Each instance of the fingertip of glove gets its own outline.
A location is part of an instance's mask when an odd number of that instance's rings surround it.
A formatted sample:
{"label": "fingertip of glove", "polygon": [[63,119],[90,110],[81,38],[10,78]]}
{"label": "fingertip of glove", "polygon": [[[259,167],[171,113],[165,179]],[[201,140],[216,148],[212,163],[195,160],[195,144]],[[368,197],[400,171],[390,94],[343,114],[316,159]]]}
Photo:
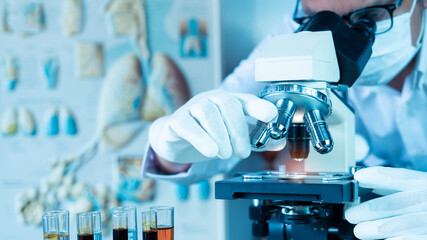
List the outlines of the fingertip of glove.
{"label": "fingertip of glove", "polygon": [[384,232],[380,232],[378,228],[378,223],[370,222],[361,222],[354,227],[353,232],[355,236],[359,239],[383,239]]}
{"label": "fingertip of glove", "polygon": [[245,113],[250,116],[264,122],[268,122],[272,120],[276,117],[277,113],[277,110],[273,103],[272,103],[268,101],[251,94],[244,94],[234,93],[233,95],[238,98],[241,102]]}
{"label": "fingertip of glove", "polygon": [[219,149],[218,145],[211,139],[209,138],[205,138],[201,140],[200,139],[193,141],[190,142],[191,145],[198,151],[203,155],[206,157],[211,158],[217,157],[219,154]]}
{"label": "fingertip of glove", "polygon": [[263,117],[262,121],[267,122],[271,121],[277,116],[278,112],[277,108],[270,102],[269,102],[265,100],[261,100],[265,102],[263,105],[265,105],[264,108],[265,109],[264,113],[262,117]]}
{"label": "fingertip of glove", "polygon": [[228,150],[224,152],[224,150],[222,153],[218,154],[218,157],[221,159],[227,159],[231,157],[232,156],[232,152],[231,147],[229,152]]}
{"label": "fingertip of glove", "polygon": [[250,156],[251,152],[250,148],[246,149],[246,150],[243,155],[242,157],[244,158],[248,158]]}
{"label": "fingertip of glove", "polygon": [[360,182],[364,182],[367,178],[378,175],[378,170],[386,167],[367,167],[369,168],[365,168],[358,171],[354,174],[354,179]]}
{"label": "fingertip of glove", "polygon": [[200,153],[201,153],[205,156],[209,158],[213,158],[217,156],[218,156],[218,147],[215,145],[210,144],[212,145],[207,145],[205,148],[201,149],[199,149]]}
{"label": "fingertip of glove", "polygon": [[360,225],[362,224],[358,224],[354,227],[353,231],[354,235],[359,239],[363,239],[364,236],[363,231],[364,233],[363,229],[363,226]]}
{"label": "fingertip of glove", "polygon": [[345,211],[345,219],[349,222],[353,224],[357,224],[358,223],[357,218],[357,211],[356,207],[357,206],[353,207]]}
{"label": "fingertip of glove", "polygon": [[239,151],[235,153],[237,157],[242,158],[240,159],[244,159],[248,158],[251,152],[251,151],[250,147],[246,147],[244,148]]}
{"label": "fingertip of glove", "polygon": [[248,115],[249,115],[259,120],[264,122],[268,122],[274,119],[277,115],[277,108],[271,102],[261,99],[257,99],[249,102],[247,107],[246,108]]}

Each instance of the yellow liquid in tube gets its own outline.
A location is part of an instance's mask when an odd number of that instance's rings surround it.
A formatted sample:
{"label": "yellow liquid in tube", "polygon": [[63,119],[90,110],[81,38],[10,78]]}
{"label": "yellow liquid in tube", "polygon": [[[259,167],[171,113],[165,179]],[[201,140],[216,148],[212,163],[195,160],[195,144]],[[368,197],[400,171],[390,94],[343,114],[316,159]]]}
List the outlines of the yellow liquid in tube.
{"label": "yellow liquid in tube", "polygon": [[48,234],[44,234],[44,240],[59,240],[59,233],[46,233]]}

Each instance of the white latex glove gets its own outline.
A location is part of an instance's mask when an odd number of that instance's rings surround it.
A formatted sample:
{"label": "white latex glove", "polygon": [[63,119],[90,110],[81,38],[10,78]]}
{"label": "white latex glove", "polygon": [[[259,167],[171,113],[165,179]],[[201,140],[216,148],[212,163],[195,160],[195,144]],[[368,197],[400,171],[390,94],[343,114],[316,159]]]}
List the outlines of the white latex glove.
{"label": "white latex glove", "polygon": [[173,114],[169,116],[163,117],[155,121],[150,128],[149,133],[149,142],[154,151],[162,158],[169,161],[177,163],[192,163],[210,159],[217,157],[224,159],[230,158],[233,153],[240,158],[245,158],[249,156],[251,150],[248,127],[245,116],[246,115],[265,122],[269,122],[275,118],[277,114],[277,110],[274,104],[250,94],[239,94],[231,93],[221,90],[212,90],[195,96]]}
{"label": "white latex glove", "polygon": [[364,202],[347,210],[345,216],[350,223],[357,224],[354,230],[355,236],[361,239],[415,240],[427,239],[427,173],[418,171],[398,168],[376,167],[371,167],[357,171],[354,177],[359,182],[361,187],[373,188],[376,193],[394,192],[392,194]]}

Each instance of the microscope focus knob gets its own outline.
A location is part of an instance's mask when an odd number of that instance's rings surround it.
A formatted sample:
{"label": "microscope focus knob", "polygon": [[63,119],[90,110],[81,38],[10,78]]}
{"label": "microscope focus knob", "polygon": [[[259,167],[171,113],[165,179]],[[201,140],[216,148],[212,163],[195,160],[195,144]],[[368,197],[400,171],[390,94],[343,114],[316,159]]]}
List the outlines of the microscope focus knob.
{"label": "microscope focus knob", "polygon": [[269,225],[267,221],[254,221],[252,225],[252,235],[256,237],[264,237],[269,235]]}

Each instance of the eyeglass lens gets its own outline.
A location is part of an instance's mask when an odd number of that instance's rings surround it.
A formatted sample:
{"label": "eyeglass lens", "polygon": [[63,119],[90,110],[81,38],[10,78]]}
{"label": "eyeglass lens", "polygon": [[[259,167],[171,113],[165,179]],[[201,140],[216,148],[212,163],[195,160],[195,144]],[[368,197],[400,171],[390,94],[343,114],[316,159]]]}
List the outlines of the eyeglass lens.
{"label": "eyeglass lens", "polygon": [[391,29],[392,25],[392,18],[389,12],[389,11],[384,8],[371,8],[367,9],[363,9],[355,12],[350,15],[349,19],[351,24],[356,23],[359,19],[368,17],[374,20],[377,24],[376,34],[380,34],[386,32]]}
{"label": "eyeglass lens", "polygon": [[[385,7],[376,7],[361,9],[347,15],[349,20],[352,25],[362,18],[368,17],[374,20],[377,24],[377,28],[375,33],[378,34],[385,33],[391,29],[393,24],[391,11],[395,10],[394,9],[390,11],[386,8],[386,4]],[[307,20],[309,17],[305,15],[303,7],[300,0],[297,0],[296,7],[294,11],[294,16],[293,14],[294,19],[301,23]]]}

